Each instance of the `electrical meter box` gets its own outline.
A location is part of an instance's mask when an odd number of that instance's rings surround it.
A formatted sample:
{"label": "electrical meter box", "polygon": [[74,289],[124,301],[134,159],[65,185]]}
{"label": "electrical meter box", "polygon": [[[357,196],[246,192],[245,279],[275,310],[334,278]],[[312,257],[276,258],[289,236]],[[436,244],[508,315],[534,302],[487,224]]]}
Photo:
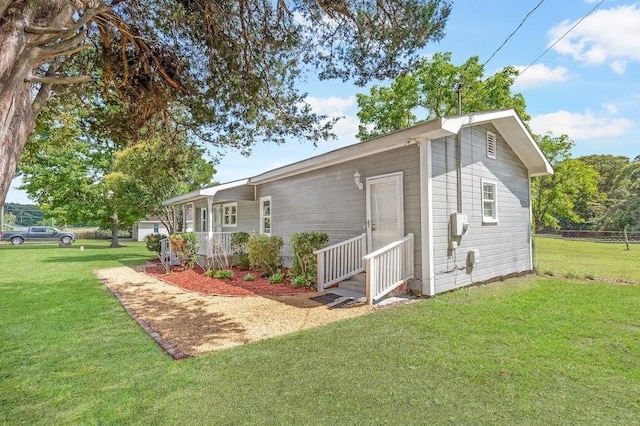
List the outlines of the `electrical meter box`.
{"label": "electrical meter box", "polygon": [[473,265],[479,262],[480,259],[479,254],[479,250],[477,249],[472,249],[474,250],[470,250],[467,254],[467,264],[469,265]]}
{"label": "electrical meter box", "polygon": [[462,236],[467,230],[469,226],[467,216],[468,215],[455,212],[451,214],[450,220],[451,222],[451,232],[453,236]]}

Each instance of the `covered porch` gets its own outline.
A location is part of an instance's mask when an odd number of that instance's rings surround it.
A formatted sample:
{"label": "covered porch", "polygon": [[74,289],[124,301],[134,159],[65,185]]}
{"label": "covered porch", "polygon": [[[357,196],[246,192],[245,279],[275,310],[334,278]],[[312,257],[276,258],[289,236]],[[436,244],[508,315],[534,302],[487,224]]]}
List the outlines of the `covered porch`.
{"label": "covered porch", "polygon": [[197,234],[200,247],[198,255],[213,257],[217,251],[231,254],[231,236],[237,232],[254,232],[258,227],[258,207],[255,195],[255,186],[248,183],[248,178],[237,181],[201,189],[164,201],[163,205],[170,206],[174,211],[183,213],[173,215],[184,219],[190,215],[194,216],[193,227],[189,228],[186,222],[179,224],[174,222],[174,229],[179,229]]}

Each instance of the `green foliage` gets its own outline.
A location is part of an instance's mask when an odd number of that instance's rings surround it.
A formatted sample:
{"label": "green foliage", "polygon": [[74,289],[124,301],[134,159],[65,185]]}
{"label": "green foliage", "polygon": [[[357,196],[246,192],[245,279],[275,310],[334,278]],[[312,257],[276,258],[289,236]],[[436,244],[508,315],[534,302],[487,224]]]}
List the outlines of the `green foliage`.
{"label": "green foliage", "polygon": [[249,241],[249,234],[245,232],[237,232],[232,234],[230,243],[232,254],[234,257],[234,263],[239,269],[244,270],[249,269],[250,265],[247,246]]}
{"label": "green foliage", "polygon": [[462,83],[462,112],[467,113],[513,107],[525,121],[529,120],[524,99],[521,94],[511,94],[511,88],[518,73],[513,67],[506,67],[491,76],[484,78],[484,69],[477,56],[470,57],[464,64],[457,66],[451,63],[452,53],[435,53],[431,58],[424,58],[417,62],[411,72],[399,75],[392,80],[389,87],[372,86],[369,95],[357,94],[360,123],[358,138],[365,140],[413,125],[421,120],[457,114],[457,84]]}
{"label": "green foliage", "polygon": [[229,279],[233,278],[234,274],[232,270],[224,269],[218,270],[214,270],[210,269],[206,271],[205,270],[205,275],[213,278],[220,279]]}
{"label": "green foliage", "polygon": [[613,187],[609,201],[608,208],[601,217],[601,225],[604,229],[615,230],[640,231],[640,161],[636,159],[621,169],[613,182]]}
{"label": "green foliage", "polygon": [[269,282],[273,284],[282,283],[284,279],[284,274],[278,272],[273,274],[269,277]]}
{"label": "green foliage", "polygon": [[305,285],[315,285],[317,277],[317,259],[313,252],[326,246],[329,241],[328,235],[324,232],[304,232],[292,234],[291,245],[292,262],[290,270],[290,275],[296,277],[303,277],[305,281]]}
{"label": "green foliage", "polygon": [[152,234],[145,236],[144,241],[147,249],[156,253],[159,255],[161,252],[161,241],[169,237],[167,235],[159,234]]}
{"label": "green foliage", "polygon": [[538,139],[538,144],[554,168],[554,174],[550,176],[534,177],[532,181],[532,209],[533,221],[536,231],[546,227],[559,228],[559,218],[563,217],[577,223],[585,222],[585,218],[579,214],[577,210],[584,210],[584,205],[599,199],[598,186],[598,173],[594,168],[580,160],[570,158],[570,151],[574,144],[566,135],[555,137],[546,135]]}
{"label": "green foliage", "polygon": [[282,237],[274,235],[270,236],[261,234],[251,234],[247,244],[249,263],[254,267],[265,270],[270,275],[274,274],[282,268],[283,262],[281,251],[284,245]]}
{"label": "green foliage", "polygon": [[197,260],[199,247],[199,243],[197,235],[194,233],[185,233],[181,234],[174,234],[170,236],[171,249],[175,253],[183,268],[187,268],[192,269],[195,265]]}
{"label": "green foliage", "polygon": [[291,279],[291,284],[297,287],[307,287],[309,284],[307,277],[299,275]]}
{"label": "green foliage", "polygon": [[243,280],[246,281],[253,281],[257,278],[253,275],[254,274],[248,273],[244,276]]}

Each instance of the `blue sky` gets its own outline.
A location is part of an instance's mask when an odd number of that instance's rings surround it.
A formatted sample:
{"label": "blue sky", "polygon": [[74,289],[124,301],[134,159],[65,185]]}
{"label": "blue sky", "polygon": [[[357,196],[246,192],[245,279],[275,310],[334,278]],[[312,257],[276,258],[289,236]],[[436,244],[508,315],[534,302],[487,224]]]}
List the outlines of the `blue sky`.
{"label": "blue sky", "polygon": [[[513,90],[524,94],[533,132],[540,134],[550,132],[556,135],[567,134],[575,143],[572,155],[605,154],[623,155],[632,158],[640,154],[640,21],[640,2],[605,0],[516,0],[453,0],[453,10],[447,24],[445,37],[441,42],[428,45],[423,52],[425,56],[438,52],[452,52],[454,63],[460,64],[477,54],[484,63],[518,26],[529,12],[532,12],[521,27],[485,66],[485,76],[491,75],[505,66],[513,66],[523,70],[548,49],[547,53],[530,66],[517,80]],[[301,88],[309,93],[308,101],[317,113],[343,117],[334,129],[338,139],[318,143],[316,148],[312,144],[293,141],[279,146],[260,144],[255,146],[252,156],[245,157],[234,151],[226,152],[217,166],[216,181],[225,182],[243,178],[357,142],[355,136],[358,127],[356,94],[367,90],[337,81],[319,82],[311,79]],[[12,188],[7,198],[8,202],[30,202],[25,194]],[[552,47],[555,42],[595,6],[595,10]]]}

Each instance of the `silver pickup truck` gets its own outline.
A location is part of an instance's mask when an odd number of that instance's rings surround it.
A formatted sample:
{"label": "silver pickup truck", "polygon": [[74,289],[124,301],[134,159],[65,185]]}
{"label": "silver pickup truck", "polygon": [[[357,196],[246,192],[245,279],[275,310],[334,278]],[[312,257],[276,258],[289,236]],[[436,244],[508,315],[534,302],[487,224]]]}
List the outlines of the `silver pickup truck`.
{"label": "silver pickup truck", "polygon": [[0,240],[5,241],[9,241],[11,244],[18,245],[22,244],[27,241],[32,242],[47,242],[56,241],[66,245],[68,245],[77,238],[75,233],[63,231],[53,227],[45,226],[31,226],[25,231],[6,231],[0,234]]}

